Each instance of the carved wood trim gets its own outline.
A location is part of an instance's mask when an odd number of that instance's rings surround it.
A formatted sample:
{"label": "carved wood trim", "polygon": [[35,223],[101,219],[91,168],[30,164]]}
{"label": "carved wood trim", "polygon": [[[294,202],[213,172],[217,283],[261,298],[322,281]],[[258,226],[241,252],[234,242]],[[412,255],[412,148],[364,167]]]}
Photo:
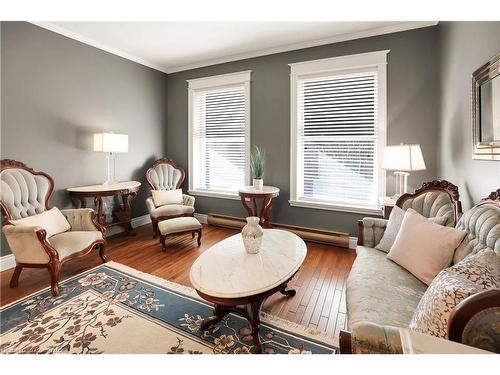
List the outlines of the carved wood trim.
{"label": "carved wood trim", "polygon": [[[44,172],[39,171],[35,171],[22,162],[11,159],[2,159],[0,162],[0,172],[7,169],[22,169],[34,175],[38,175],[43,176],[48,180],[49,184],[49,188],[47,194],[45,198],[45,209],[49,210],[51,207],[49,202],[54,190],[55,185],[54,180],[51,176]],[[0,208],[4,225],[9,221],[11,217],[4,202],[0,200]]]}
{"label": "carved wood trim", "polygon": [[179,189],[184,181],[185,177],[186,174],[184,169],[178,165],[172,160],[167,158],[161,158],[157,160],[152,164],[152,165],[146,172],[145,176],[147,181],[151,188],[151,190],[156,190],[152,182],[149,177],[149,173],[154,170],[155,167],[162,164],[168,164],[172,166],[173,168],[178,170],[181,172],[181,176],[176,186],[176,189]]}
{"label": "carved wood trim", "polygon": [[448,325],[448,335],[450,340],[455,342],[462,343],[462,334],[468,322],[478,313],[486,309],[495,307],[500,309],[500,289],[491,289],[472,295],[465,299],[456,306],[455,306],[450,315]]}
{"label": "carved wood trim", "polygon": [[421,187],[417,189],[412,193],[406,193],[402,195],[398,198],[395,205],[401,208],[406,200],[416,197],[430,191],[441,191],[445,192],[449,196],[452,203],[454,207],[454,213],[455,225],[459,219],[462,214],[462,208],[461,203],[459,199],[459,194],[458,187],[450,182],[446,180],[432,180],[434,181],[424,182]]}
{"label": "carved wood trim", "polygon": [[488,196],[488,197],[482,199],[481,201],[500,201],[500,189],[496,189],[498,190],[491,192]]}

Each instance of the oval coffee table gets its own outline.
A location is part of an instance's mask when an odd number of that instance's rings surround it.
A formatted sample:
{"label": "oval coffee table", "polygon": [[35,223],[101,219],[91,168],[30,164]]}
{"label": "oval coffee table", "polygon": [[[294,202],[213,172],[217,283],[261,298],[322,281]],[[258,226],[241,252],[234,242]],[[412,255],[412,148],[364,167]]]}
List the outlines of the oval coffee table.
{"label": "oval coffee table", "polygon": [[232,312],[243,316],[249,321],[251,326],[255,353],[262,353],[261,345],[259,337],[260,319],[260,310],[265,299],[275,293],[280,292],[287,296],[295,296],[295,290],[288,289],[287,285],[301,266],[307,253],[307,249],[303,240],[293,233],[281,230],[271,229],[265,229],[260,253],[254,254],[249,254],[245,251],[241,234],[234,235],[214,245],[199,256],[193,264],[190,271],[190,280],[199,295],[204,299],[215,304],[214,316],[204,319],[201,326],[202,331],[223,319],[225,315]]}

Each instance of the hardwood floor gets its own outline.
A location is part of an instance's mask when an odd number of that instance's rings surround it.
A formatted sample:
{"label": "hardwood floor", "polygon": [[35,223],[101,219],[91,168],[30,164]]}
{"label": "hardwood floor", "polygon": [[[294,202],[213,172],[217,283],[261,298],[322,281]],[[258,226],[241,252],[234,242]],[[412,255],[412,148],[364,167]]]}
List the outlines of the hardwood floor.
{"label": "hardwood floor", "polygon": [[[345,281],[355,257],[354,250],[307,242],[308,253],[303,265],[289,286],[297,291],[296,296],[287,298],[278,293],[272,296],[265,302],[262,310],[285,319],[325,331],[331,336],[337,338],[340,329],[344,329],[346,322],[345,293]],[[152,239],[151,224],[136,228],[136,236],[117,235],[110,238],[107,253],[109,259],[148,273],[185,285],[190,286],[189,275],[190,266],[201,253],[220,240],[238,232],[239,231],[211,226],[203,226],[202,246],[198,248],[189,234],[166,238],[167,252],[162,252],[158,238]],[[24,269],[19,280],[19,286],[14,289],[9,288],[9,281],[14,269],[10,269],[0,273],[0,302],[2,306],[44,288],[49,286],[49,275],[46,269]],[[66,263],[62,268],[61,281],[69,277],[101,264],[98,254]]]}

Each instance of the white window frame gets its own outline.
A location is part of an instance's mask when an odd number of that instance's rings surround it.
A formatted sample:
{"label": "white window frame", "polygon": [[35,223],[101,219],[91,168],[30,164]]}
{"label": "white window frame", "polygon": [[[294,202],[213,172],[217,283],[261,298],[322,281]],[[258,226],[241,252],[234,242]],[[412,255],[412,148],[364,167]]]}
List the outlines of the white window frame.
{"label": "white window frame", "polygon": [[387,55],[391,50],[378,51],[296,63],[289,64],[290,68],[291,110],[291,141],[290,186],[290,198],[289,202],[291,206],[303,207],[329,210],[380,215],[382,210],[378,207],[372,207],[331,203],[317,200],[299,199],[298,194],[298,184],[300,184],[298,172],[299,163],[298,134],[298,108],[297,85],[299,79],[306,78],[311,76],[357,72],[369,69],[377,71],[378,80],[377,103],[377,120],[376,175],[378,190],[378,196],[386,196],[386,181],[385,172],[382,168],[382,153],[387,141],[386,131],[387,101]]}
{"label": "white window frame", "polygon": [[245,184],[248,185],[250,178],[250,167],[249,163],[250,155],[250,92],[251,70],[188,80],[188,138],[189,160],[189,166],[188,177],[189,181],[188,192],[192,195],[219,198],[239,200],[238,192],[217,191],[212,189],[202,189],[194,187],[194,171],[195,166],[193,145],[194,123],[194,96],[195,92],[234,86],[243,84],[245,89],[245,105],[246,109],[245,124]]}

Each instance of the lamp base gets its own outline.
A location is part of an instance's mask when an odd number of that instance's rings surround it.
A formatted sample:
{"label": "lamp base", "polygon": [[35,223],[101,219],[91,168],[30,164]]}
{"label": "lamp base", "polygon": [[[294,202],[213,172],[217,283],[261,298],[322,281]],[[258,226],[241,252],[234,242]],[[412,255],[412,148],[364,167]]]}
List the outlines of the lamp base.
{"label": "lamp base", "polygon": [[395,171],[394,174],[396,178],[395,181],[395,189],[396,193],[394,194],[393,198],[396,197],[397,198],[407,192],[407,179],[410,173],[401,171]]}
{"label": "lamp base", "polygon": [[105,185],[112,185],[118,183],[118,181],[114,180],[107,180],[102,184]]}

